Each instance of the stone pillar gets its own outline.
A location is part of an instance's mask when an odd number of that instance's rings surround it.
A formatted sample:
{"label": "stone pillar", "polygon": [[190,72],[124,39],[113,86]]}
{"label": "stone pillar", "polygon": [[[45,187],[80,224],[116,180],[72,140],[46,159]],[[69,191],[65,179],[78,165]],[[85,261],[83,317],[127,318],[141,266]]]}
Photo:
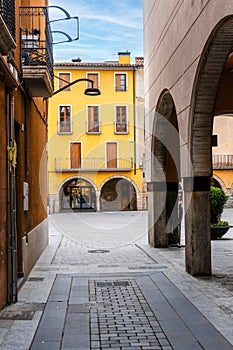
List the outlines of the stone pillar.
{"label": "stone pillar", "polygon": [[166,205],[167,230],[166,228],[166,230],[169,235],[169,244],[179,244],[178,225],[178,182],[167,182],[166,184],[167,188]]}
{"label": "stone pillar", "polygon": [[210,200],[209,196],[210,186],[210,177],[200,177],[188,178],[184,178],[184,193],[185,215],[185,245],[186,271],[194,276],[211,275],[211,248],[210,225]]}
{"label": "stone pillar", "polygon": [[150,245],[156,248],[163,248],[168,247],[168,235],[166,232],[166,182],[152,182],[147,184],[148,196],[148,239]]}
{"label": "stone pillar", "polygon": [[49,212],[51,214],[55,213],[54,212],[54,197],[53,199],[54,195],[50,194],[48,196]]}
{"label": "stone pillar", "polygon": [[137,211],[142,211],[143,209],[143,199],[142,195],[144,195],[140,192],[137,192]]}
{"label": "stone pillar", "polygon": [[56,197],[54,199],[54,213],[59,213],[60,211],[60,201],[58,196],[56,194]]}
{"label": "stone pillar", "polygon": [[96,194],[96,209],[98,213],[100,210],[100,191],[97,191]]}

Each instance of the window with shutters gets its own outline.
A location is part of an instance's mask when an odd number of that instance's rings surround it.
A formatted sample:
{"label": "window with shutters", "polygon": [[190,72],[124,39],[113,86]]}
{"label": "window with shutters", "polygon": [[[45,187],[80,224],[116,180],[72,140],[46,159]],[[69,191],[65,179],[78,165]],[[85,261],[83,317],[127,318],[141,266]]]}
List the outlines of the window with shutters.
{"label": "window with shutters", "polygon": [[115,125],[115,133],[128,133],[128,128],[127,111],[127,106],[116,106],[116,110]]}
{"label": "window with shutters", "polygon": [[100,133],[100,128],[99,111],[99,106],[88,106],[87,109],[88,116],[87,127],[87,133]]}
{"label": "window with shutters", "polygon": [[58,129],[58,133],[61,134],[66,133],[64,134],[71,133],[72,133],[72,129],[71,112],[71,105],[60,105],[58,106],[59,110],[58,109],[59,116]]}
{"label": "window with shutters", "polygon": [[[71,74],[69,73],[59,73],[59,89],[64,87],[69,84],[70,84],[71,80]],[[63,90],[65,91],[69,91],[71,90],[71,86],[70,86]]]}
{"label": "window with shutters", "polygon": [[[87,73],[87,79],[89,79],[93,81],[94,81],[94,85],[93,87],[95,88],[99,88],[99,73]],[[88,82],[87,84],[88,88],[91,87],[92,87],[92,86],[91,82]]]}
{"label": "window with shutters", "polygon": [[126,73],[115,73],[115,91],[126,91],[127,89],[127,77]]}

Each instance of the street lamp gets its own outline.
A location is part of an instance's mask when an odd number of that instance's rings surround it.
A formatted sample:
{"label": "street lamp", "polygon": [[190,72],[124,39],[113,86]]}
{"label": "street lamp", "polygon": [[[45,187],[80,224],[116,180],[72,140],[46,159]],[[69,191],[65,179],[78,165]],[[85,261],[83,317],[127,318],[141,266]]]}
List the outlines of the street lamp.
{"label": "street lamp", "polygon": [[55,91],[52,96],[57,94],[58,93],[75,84],[79,82],[84,81],[90,82],[92,86],[88,88],[85,89],[84,94],[90,96],[97,96],[101,94],[100,89],[94,87],[94,81],[90,79],[85,78],[81,78],[76,80],[75,80],[72,82]]}

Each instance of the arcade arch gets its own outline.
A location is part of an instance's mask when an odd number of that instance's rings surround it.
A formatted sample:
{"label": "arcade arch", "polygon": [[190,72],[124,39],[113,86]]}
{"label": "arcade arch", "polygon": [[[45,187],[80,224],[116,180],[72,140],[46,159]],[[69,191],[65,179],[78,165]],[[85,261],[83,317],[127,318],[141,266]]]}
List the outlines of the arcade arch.
{"label": "arcade arch", "polygon": [[172,96],[167,90],[163,90],[157,105],[154,121],[152,139],[151,157],[152,161],[152,172],[151,176],[152,182],[148,183],[148,206],[151,210],[152,215],[149,215],[149,243],[155,247],[166,247],[170,244],[174,244],[179,243],[178,222],[179,224],[178,201],[178,195],[180,176],[180,164],[179,135],[178,124],[175,106]]}
{"label": "arcade arch", "polygon": [[193,166],[192,189],[190,186],[190,178],[186,176],[183,180],[185,195],[185,202],[189,201],[189,206],[185,208],[186,214],[185,225],[186,238],[186,270],[193,275],[211,275],[211,255],[210,226],[209,222],[210,212],[209,194],[210,186],[210,178],[212,174],[212,138],[213,122],[214,116],[227,112],[233,112],[233,101],[230,97],[230,88],[232,92],[233,80],[233,76],[231,72],[233,68],[233,58],[232,54],[233,42],[232,34],[233,32],[233,16],[228,16],[220,21],[215,27],[206,43],[200,59],[196,74],[191,101],[189,144],[191,152],[192,166]]}
{"label": "arcade arch", "polygon": [[100,211],[113,211],[118,210],[116,211],[123,210],[128,211],[133,210],[137,210],[138,194],[139,192],[136,186],[132,180],[124,176],[112,176],[103,182],[100,188]]}
{"label": "arcade arch", "polygon": [[86,178],[82,177],[71,177],[73,178],[66,179],[61,185],[58,191],[59,194],[60,210],[87,210],[96,211],[97,207],[97,191],[96,187],[92,182],[92,181]]}

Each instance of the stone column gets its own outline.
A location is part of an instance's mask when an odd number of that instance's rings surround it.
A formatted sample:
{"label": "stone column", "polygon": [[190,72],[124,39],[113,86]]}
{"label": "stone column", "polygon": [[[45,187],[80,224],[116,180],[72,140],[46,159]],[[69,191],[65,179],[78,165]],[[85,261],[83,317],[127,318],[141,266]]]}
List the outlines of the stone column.
{"label": "stone column", "polygon": [[143,209],[143,203],[142,194],[141,192],[137,192],[137,196],[136,194],[137,200],[136,198],[137,202],[137,211],[142,211]]}
{"label": "stone column", "polygon": [[166,230],[168,234],[169,240],[168,244],[178,244],[179,242],[178,229],[178,182],[167,182],[166,184],[167,188],[166,205],[166,210],[167,226]]}
{"label": "stone column", "polygon": [[199,176],[192,178],[185,178],[183,183],[184,187],[185,221],[185,245],[186,271],[194,276],[211,275],[211,247],[210,224],[210,200],[209,196],[210,186],[210,178],[205,176]]}
{"label": "stone column", "polygon": [[100,210],[100,191],[97,190],[96,195],[96,209],[98,213]]}
{"label": "stone column", "polygon": [[149,211],[148,220],[148,239],[150,245],[156,248],[164,248],[168,246],[168,235],[166,232],[166,183],[161,181],[162,182],[158,182],[154,181],[156,182],[151,182],[147,184],[148,196],[148,207]]}

